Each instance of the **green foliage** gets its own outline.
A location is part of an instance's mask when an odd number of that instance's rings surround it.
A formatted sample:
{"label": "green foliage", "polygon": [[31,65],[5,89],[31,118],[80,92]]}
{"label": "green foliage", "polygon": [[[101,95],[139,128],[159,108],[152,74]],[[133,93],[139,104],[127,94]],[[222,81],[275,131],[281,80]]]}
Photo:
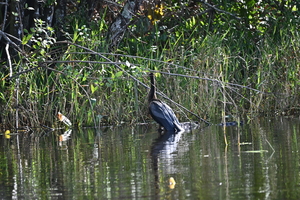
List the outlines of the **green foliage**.
{"label": "green foliage", "polygon": [[[219,10],[205,12],[209,7],[201,2],[191,5],[187,2],[169,1],[162,7],[154,7],[163,13],[158,21],[141,30],[139,25],[147,20],[147,16],[130,24],[126,33],[116,52],[107,52],[106,33],[109,26],[106,20],[109,10],[105,8],[98,19],[92,22],[83,17],[68,16],[69,25],[65,37],[77,45],[65,45],[59,56],[60,63],[44,63],[56,59],[55,31],[40,20],[36,20],[35,27],[27,31],[21,43],[30,45],[27,60],[16,64],[22,71],[42,64],[46,67],[23,74],[20,78],[20,104],[22,108],[21,116],[23,125],[43,123],[55,127],[55,115],[59,111],[69,117],[75,126],[93,125],[95,121],[109,123],[135,122],[148,120],[146,101],[147,90],[129,76],[135,77],[141,82],[149,85],[147,74],[151,70],[189,76],[185,77],[162,74],[157,77],[158,89],[174,101],[201,117],[209,119],[227,114],[238,115],[249,113],[285,112],[293,108],[299,108],[299,47],[299,5],[292,1],[281,1],[277,4],[250,0],[245,2],[213,1]],[[8,107],[1,107],[8,113],[14,111],[15,84],[8,85],[3,74],[1,75],[0,98]],[[172,106],[181,120],[198,120],[166,100],[160,97]],[[96,54],[90,51],[101,52]]]}

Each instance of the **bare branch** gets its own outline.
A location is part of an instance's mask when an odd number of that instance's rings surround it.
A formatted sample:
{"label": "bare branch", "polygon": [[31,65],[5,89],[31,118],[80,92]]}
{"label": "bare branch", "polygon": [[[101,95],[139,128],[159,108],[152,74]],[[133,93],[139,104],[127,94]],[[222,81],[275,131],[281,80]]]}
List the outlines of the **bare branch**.
{"label": "bare branch", "polygon": [[[8,1],[9,0],[6,0],[5,4],[4,2],[1,2],[1,4],[6,5],[4,10],[3,17],[2,31],[6,30],[5,29],[5,26],[7,25],[5,25],[7,13]],[[2,36],[3,35],[0,35],[0,41]]]}
{"label": "bare branch", "polygon": [[11,45],[15,47],[14,48],[18,50],[19,52],[23,52],[22,51],[18,45],[13,42],[7,37],[5,32],[1,31],[0,32],[0,36],[2,36],[9,44],[13,44]]}
{"label": "bare branch", "polygon": [[[150,87],[139,80],[133,76],[125,70],[120,66],[108,58],[106,57],[101,53],[96,52],[86,47],[66,41],[58,42],[59,43],[65,43],[76,46],[77,47],[85,50],[97,55],[111,63],[121,71],[132,79],[137,82],[143,86],[148,89],[150,89]],[[183,106],[179,104],[172,100],[163,93],[162,92],[156,92],[163,97],[176,105],[187,112],[195,116],[202,121],[208,124],[210,124],[210,123],[200,117],[196,114],[192,112]]]}
{"label": "bare branch", "polygon": [[[233,83],[229,83],[225,82],[227,83],[221,81],[217,79],[213,79],[200,77],[198,76],[194,76],[179,74],[172,73],[166,72],[157,72],[160,73],[165,74],[178,76],[190,78],[205,80],[216,82],[222,84],[240,87],[240,88],[244,88],[255,91],[256,92],[264,94],[273,94],[271,93],[266,93],[256,89],[246,86]],[[152,72],[156,72],[158,71],[154,71]]]}
{"label": "bare branch", "polygon": [[11,60],[9,50],[9,43],[7,43],[5,48],[7,56],[9,67],[10,70],[8,71],[10,71],[9,76],[10,77],[12,77],[12,72],[13,74]]}
{"label": "bare branch", "polygon": [[198,2],[202,3],[210,8],[211,8],[221,13],[224,13],[233,17],[239,20],[241,20],[241,18],[236,16],[236,15],[227,11],[220,9],[213,5],[206,2],[207,1],[199,0]]}

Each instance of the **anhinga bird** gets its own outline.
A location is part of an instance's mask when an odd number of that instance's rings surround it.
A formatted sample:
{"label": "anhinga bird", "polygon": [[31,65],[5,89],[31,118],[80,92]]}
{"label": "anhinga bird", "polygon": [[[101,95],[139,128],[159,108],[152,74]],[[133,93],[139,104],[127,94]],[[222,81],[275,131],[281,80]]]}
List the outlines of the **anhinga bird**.
{"label": "anhinga bird", "polygon": [[150,73],[151,88],[148,97],[149,108],[149,112],[152,117],[160,126],[164,127],[165,131],[169,132],[182,131],[184,130],[181,126],[175,114],[171,108],[165,103],[158,99],[157,98],[156,94],[156,90],[154,74]]}

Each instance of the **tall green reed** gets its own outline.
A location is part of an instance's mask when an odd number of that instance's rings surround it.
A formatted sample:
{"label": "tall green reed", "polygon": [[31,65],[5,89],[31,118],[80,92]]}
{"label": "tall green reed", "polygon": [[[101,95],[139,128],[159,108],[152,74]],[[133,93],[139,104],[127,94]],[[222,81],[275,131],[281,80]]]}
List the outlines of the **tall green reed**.
{"label": "tall green reed", "polygon": [[[176,112],[181,121],[198,120],[194,115],[181,108],[172,102],[176,102],[198,116],[211,121],[219,121],[227,115],[238,116],[249,113],[286,113],[293,108],[297,108],[299,104],[299,79],[297,78],[299,69],[299,48],[298,31],[283,30],[281,40],[276,42],[270,37],[261,38],[260,43],[253,43],[247,40],[247,34],[239,33],[229,30],[221,34],[207,34],[203,36],[193,24],[187,24],[195,28],[191,35],[183,34],[183,30],[188,27],[179,27],[166,38],[157,33],[138,40],[128,37],[115,53],[106,53],[106,45],[103,35],[103,29],[90,29],[85,26],[75,25],[70,40],[90,49],[100,52],[113,62],[109,62],[102,57],[72,44],[65,46],[63,54],[59,58],[60,62],[51,62],[51,53],[55,52],[56,48],[44,50],[47,54],[42,61],[40,55],[36,54],[32,58],[31,63],[17,63],[25,70],[40,63],[41,67],[29,73],[25,73],[20,76],[20,111],[23,125],[37,126],[41,124],[55,127],[59,126],[55,117],[58,111],[69,117],[75,126],[92,126],[95,121],[114,124],[142,122],[150,120],[147,109],[147,103],[146,99],[148,90],[141,83],[149,85],[148,74],[150,70],[161,74],[157,78],[158,89],[169,97],[172,101],[160,96],[158,97],[167,102]],[[3,112],[13,117],[14,103],[14,83],[6,87],[3,82],[1,94]],[[140,83],[128,76],[134,76]]]}

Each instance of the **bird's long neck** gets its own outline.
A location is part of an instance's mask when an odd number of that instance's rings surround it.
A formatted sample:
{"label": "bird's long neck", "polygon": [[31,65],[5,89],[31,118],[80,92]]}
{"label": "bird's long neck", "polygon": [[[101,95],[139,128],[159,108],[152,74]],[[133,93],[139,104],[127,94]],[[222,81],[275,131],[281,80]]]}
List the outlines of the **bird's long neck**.
{"label": "bird's long neck", "polygon": [[148,102],[150,102],[154,99],[157,99],[156,92],[155,80],[154,75],[153,73],[150,73],[149,77],[150,75],[150,78],[151,86],[148,97]]}

